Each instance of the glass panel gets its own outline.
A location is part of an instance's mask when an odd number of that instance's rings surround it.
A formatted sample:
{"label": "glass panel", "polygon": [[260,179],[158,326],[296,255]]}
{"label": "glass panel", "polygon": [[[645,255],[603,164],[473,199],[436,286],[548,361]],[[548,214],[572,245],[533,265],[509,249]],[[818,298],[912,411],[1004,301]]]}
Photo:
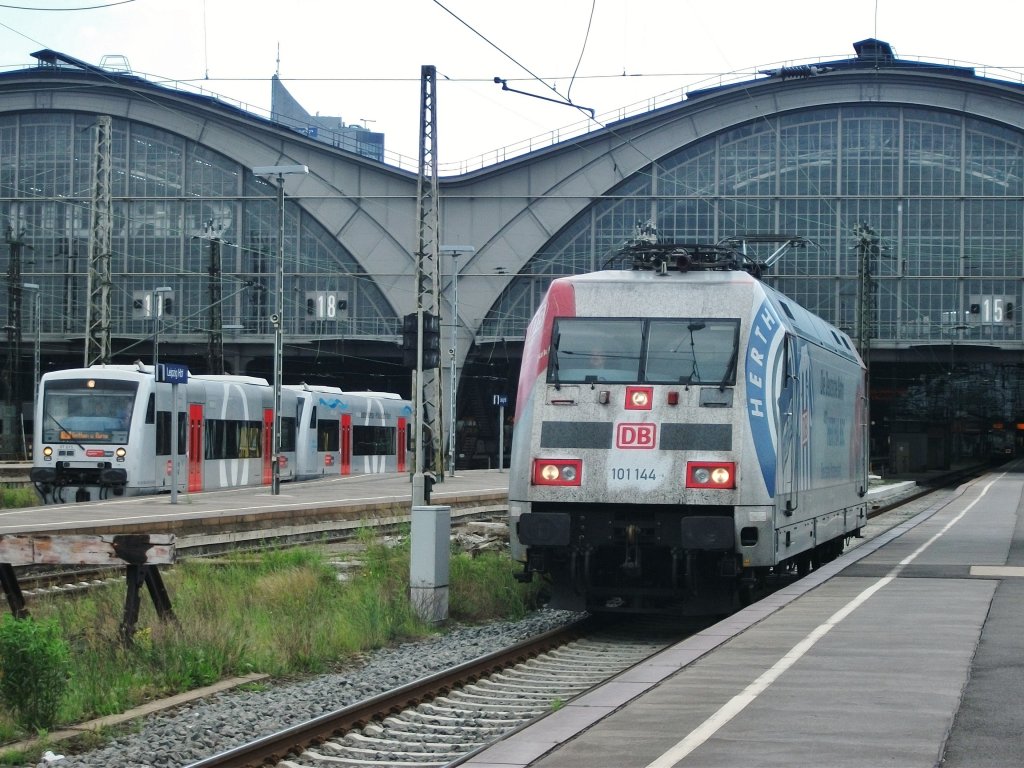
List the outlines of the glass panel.
{"label": "glass panel", "polygon": [[54,381],[47,383],[44,394],[42,433],[43,443],[81,442],[111,444],[127,443],[131,417],[138,386],[136,382],[82,379]]}
{"label": "glass panel", "polygon": [[734,383],[738,344],[738,321],[728,321],[693,318],[689,319],[650,321],[645,368],[645,380],[652,383],[712,383],[721,385]]}
{"label": "glass panel", "polygon": [[563,383],[602,382],[630,383],[639,381],[639,368],[641,356],[643,322],[638,320],[564,318],[557,321],[554,330],[548,381]]}
{"label": "glass panel", "polygon": [[371,456],[392,455],[396,454],[397,436],[397,431],[394,427],[378,426],[353,425],[352,434],[353,446],[352,451],[354,456]]}

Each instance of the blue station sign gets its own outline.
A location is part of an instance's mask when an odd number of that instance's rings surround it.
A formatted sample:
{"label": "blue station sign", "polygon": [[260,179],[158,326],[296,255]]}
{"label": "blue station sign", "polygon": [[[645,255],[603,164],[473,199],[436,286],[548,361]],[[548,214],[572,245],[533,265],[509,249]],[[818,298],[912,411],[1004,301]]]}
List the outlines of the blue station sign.
{"label": "blue station sign", "polygon": [[160,364],[157,366],[156,377],[156,381],[174,384],[183,384],[188,382],[189,370],[187,366],[182,364]]}

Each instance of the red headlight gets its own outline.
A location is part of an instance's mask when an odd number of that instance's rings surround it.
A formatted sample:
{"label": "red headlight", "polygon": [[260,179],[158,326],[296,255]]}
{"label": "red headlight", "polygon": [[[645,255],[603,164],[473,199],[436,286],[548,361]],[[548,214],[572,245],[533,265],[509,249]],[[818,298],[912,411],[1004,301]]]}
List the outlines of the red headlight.
{"label": "red headlight", "polygon": [[723,489],[735,489],[735,462],[688,462],[686,473],[686,488]]}
{"label": "red headlight", "polygon": [[626,387],[624,408],[627,410],[651,410],[653,405],[653,387],[632,386]]}
{"label": "red headlight", "polygon": [[577,459],[535,459],[533,466],[533,485],[562,486],[581,486],[582,461]]}

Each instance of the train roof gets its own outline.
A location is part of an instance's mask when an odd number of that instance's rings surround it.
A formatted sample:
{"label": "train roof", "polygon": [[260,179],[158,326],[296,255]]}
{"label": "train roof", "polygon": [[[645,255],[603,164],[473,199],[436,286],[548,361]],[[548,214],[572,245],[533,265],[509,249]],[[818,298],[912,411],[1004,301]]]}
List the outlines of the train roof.
{"label": "train roof", "polygon": [[128,374],[152,376],[151,366],[148,372],[140,369],[136,364],[95,364],[87,367],[70,368],[48,371],[43,374],[43,378],[59,378],[75,376],[90,375],[101,373],[108,373],[121,375]]}
{"label": "train roof", "polygon": [[[95,364],[85,368],[71,368],[45,372],[44,379],[64,378],[101,373],[108,373],[123,376],[127,374],[133,378],[153,378],[153,366],[138,361],[133,364]],[[282,385],[282,389],[297,392],[307,391],[316,393],[377,398],[391,400],[404,400],[402,396],[396,393],[367,390],[347,391],[335,386],[323,385],[310,385],[302,383]],[[269,387],[269,383],[265,378],[242,375],[226,374],[189,374],[189,380],[228,383],[241,383]]]}
{"label": "train roof", "polygon": [[[135,377],[153,378],[153,366],[137,362],[133,364],[95,364],[85,368],[70,368],[47,372],[44,376],[48,378],[59,378],[94,374],[107,372],[120,375],[129,374]],[[260,386],[270,386],[266,379],[258,377],[228,374],[197,374],[189,373],[189,380],[229,383],[242,383]]]}
{"label": "train roof", "polygon": [[300,384],[295,384],[283,385],[283,388],[299,392],[313,392],[321,394],[328,394],[371,397],[385,399],[403,400],[402,396],[396,393],[367,390],[351,391],[353,390],[344,390],[338,387],[326,385],[310,385],[304,382]]}

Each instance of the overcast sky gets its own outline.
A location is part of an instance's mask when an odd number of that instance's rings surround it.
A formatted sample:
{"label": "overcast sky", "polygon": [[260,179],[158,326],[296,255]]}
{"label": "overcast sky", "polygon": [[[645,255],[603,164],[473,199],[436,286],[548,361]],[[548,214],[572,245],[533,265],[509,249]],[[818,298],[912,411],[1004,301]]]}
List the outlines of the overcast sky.
{"label": "overcast sky", "polygon": [[1024,71],[1024,48],[1020,44],[1024,4],[1016,0],[957,2],[950,0],[549,0],[289,0],[0,0],[0,65],[5,70],[36,64],[30,53],[47,47],[98,65],[105,56],[124,56],[134,72],[184,82],[267,111],[270,106],[270,78],[276,70],[306,110],[385,133],[386,150],[415,158],[418,153],[420,69],[425,63],[437,66],[437,161],[444,167],[587,119],[571,107],[504,91],[492,79],[503,77],[510,87],[594,109],[598,116],[676,89],[774,65],[853,56],[852,42],[875,36],[890,43],[898,55]]}

